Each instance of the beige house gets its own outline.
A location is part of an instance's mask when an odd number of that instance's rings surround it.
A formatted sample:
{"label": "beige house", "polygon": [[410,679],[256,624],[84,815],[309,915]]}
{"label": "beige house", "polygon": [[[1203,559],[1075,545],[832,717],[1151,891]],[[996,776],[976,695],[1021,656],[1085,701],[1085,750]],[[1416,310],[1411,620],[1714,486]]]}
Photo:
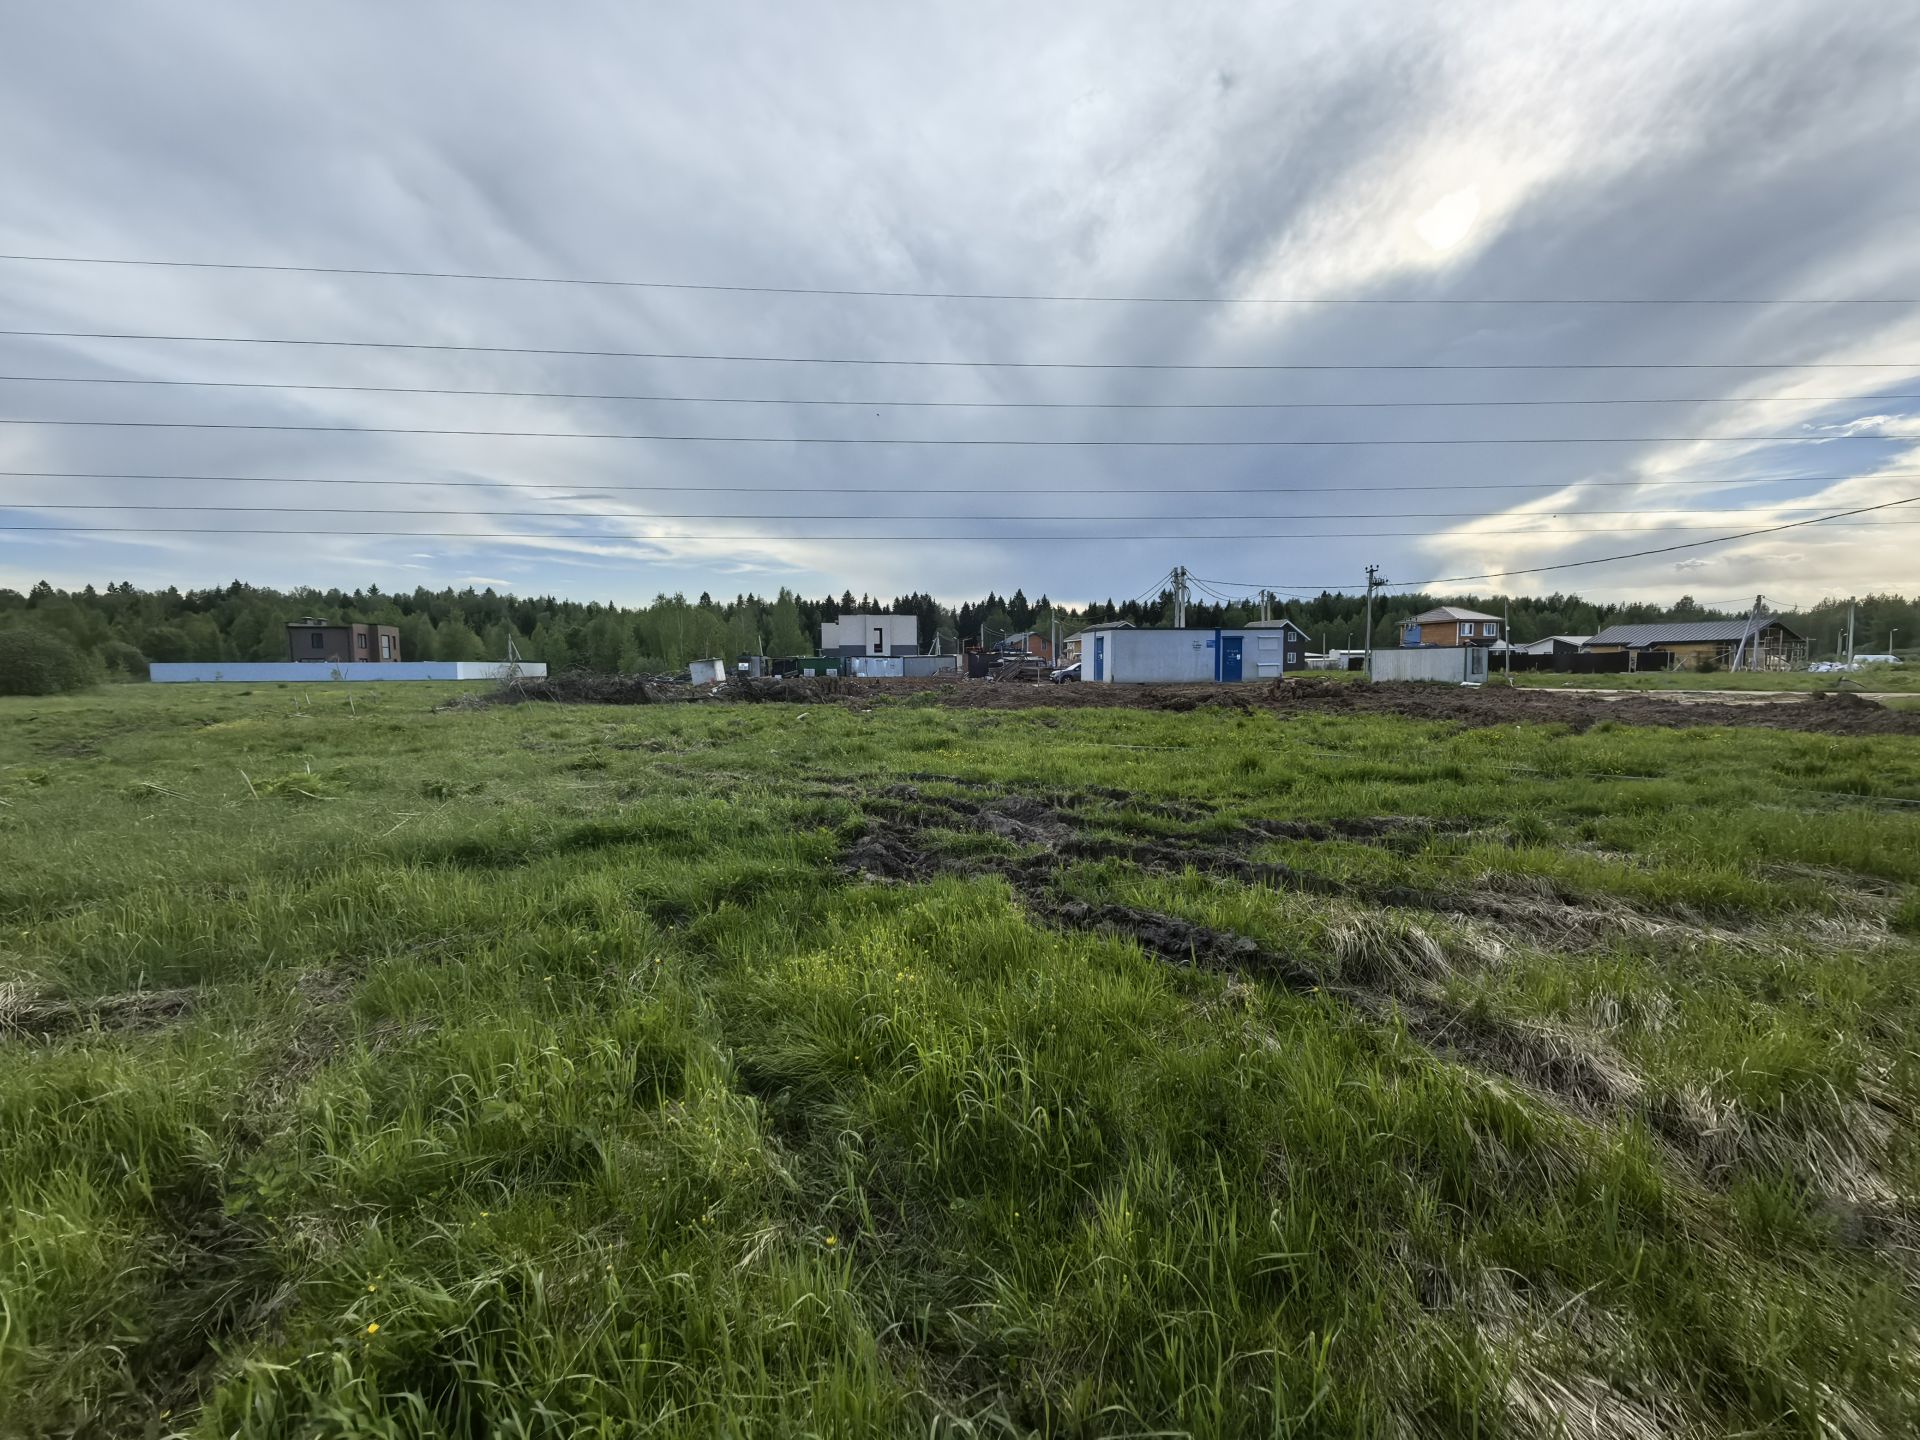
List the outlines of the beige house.
{"label": "beige house", "polygon": [[1501,618],[1457,607],[1446,606],[1432,609],[1415,616],[1401,626],[1401,644],[1403,648],[1430,647],[1449,647],[1467,645],[1493,645],[1504,637]]}

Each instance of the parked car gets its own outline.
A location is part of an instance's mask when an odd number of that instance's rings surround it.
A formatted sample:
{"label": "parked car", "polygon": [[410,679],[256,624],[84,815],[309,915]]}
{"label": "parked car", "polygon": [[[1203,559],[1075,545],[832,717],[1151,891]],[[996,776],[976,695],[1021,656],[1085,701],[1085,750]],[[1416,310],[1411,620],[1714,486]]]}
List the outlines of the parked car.
{"label": "parked car", "polygon": [[1054,683],[1078,682],[1081,678],[1081,662],[1074,662],[1073,664],[1055,669],[1050,672],[1049,679]]}

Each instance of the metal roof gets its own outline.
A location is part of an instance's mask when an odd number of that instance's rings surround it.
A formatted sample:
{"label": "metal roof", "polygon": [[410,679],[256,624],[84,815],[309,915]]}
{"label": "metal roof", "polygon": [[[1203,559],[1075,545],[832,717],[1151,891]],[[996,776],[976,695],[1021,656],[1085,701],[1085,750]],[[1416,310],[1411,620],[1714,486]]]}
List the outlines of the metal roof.
{"label": "metal roof", "polygon": [[1444,606],[1429,610],[1413,617],[1413,623],[1456,621],[1498,621],[1500,617],[1457,607]]}
{"label": "metal roof", "polygon": [[1491,647],[1495,653],[1504,653],[1509,650],[1517,654],[1552,654],[1555,644],[1563,644],[1578,647],[1589,641],[1593,637],[1586,635],[1553,635],[1539,638],[1530,642],[1510,644],[1498,641]]}
{"label": "metal roof", "polygon": [[1693,622],[1617,625],[1604,629],[1589,640],[1588,645],[1622,645],[1630,647],[1678,643],[1739,642],[1743,636],[1755,637],[1771,626],[1777,626],[1796,639],[1803,638],[1774,616],[1749,617]]}

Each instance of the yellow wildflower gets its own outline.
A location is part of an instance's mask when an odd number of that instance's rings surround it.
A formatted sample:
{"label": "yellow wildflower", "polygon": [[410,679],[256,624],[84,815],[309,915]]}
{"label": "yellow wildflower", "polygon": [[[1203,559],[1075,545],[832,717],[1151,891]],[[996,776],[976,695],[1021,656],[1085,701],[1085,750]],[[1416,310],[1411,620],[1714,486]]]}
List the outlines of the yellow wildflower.
{"label": "yellow wildflower", "polygon": [[381,1327],[377,1322],[369,1322],[365,1328],[365,1333],[369,1335],[377,1334]]}

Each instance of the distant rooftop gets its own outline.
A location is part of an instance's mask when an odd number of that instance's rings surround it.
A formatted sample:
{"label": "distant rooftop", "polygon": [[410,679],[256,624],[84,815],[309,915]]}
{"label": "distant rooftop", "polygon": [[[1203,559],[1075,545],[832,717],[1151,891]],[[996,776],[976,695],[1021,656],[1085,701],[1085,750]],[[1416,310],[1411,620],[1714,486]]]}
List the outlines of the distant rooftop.
{"label": "distant rooftop", "polygon": [[[1676,643],[1737,642],[1744,636],[1755,636],[1770,626],[1777,625],[1787,629],[1777,616],[1741,617],[1709,621],[1621,625],[1609,627],[1590,638],[1589,645],[1621,645],[1629,647]],[[1804,638],[1789,630],[1795,639]]]}

